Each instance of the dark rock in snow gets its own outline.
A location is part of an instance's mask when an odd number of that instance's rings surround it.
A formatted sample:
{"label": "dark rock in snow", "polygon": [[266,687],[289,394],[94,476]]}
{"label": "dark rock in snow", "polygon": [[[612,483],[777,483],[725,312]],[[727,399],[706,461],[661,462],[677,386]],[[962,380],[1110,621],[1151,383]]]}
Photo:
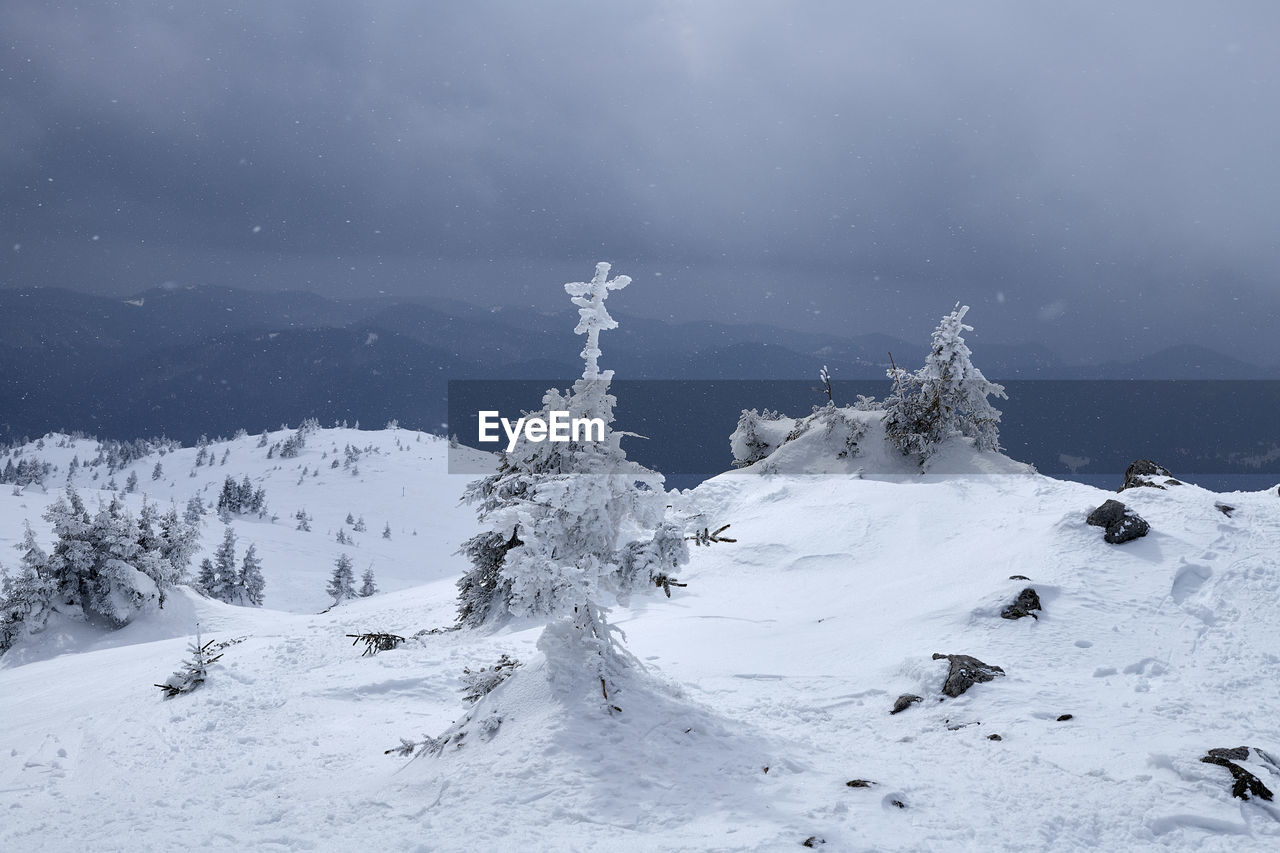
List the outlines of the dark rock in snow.
{"label": "dark rock in snow", "polygon": [[1105,527],[1104,541],[1113,544],[1121,544],[1146,535],[1149,531],[1149,524],[1121,502],[1109,499],[1090,513],[1086,520],[1088,525]]}
{"label": "dark rock in snow", "polygon": [[846,782],[846,786],[853,788],[866,788],[876,784],[868,780],[857,779]]}
{"label": "dark rock in snow", "polygon": [[1151,487],[1162,489],[1169,485],[1183,485],[1180,481],[1176,480],[1168,469],[1150,460],[1136,460],[1126,471],[1123,484],[1117,491],[1123,491],[1130,488],[1139,487]]}
{"label": "dark rock in snow", "polygon": [[[1267,801],[1273,801],[1273,792],[1265,786],[1259,778],[1235,762],[1250,760],[1250,747],[1243,746],[1232,749],[1224,748],[1210,749],[1200,761],[1224,767],[1231,773],[1233,779],[1232,796],[1246,801],[1255,796]],[[1256,748],[1252,748],[1254,759],[1280,774],[1280,766],[1268,753]]]}
{"label": "dark rock in snow", "polygon": [[934,653],[932,657],[935,660],[949,660],[950,668],[942,692],[947,696],[955,698],[967,691],[973,684],[987,682],[1005,674],[1003,669],[997,666],[989,665],[971,656]]}
{"label": "dark rock in snow", "polygon": [[1034,588],[1027,587],[1020,592],[1014,602],[1004,608],[1000,615],[1005,619],[1014,620],[1029,616],[1037,618],[1031,611],[1036,610],[1042,610],[1041,603]]}
{"label": "dark rock in snow", "polygon": [[992,734],[987,737],[988,740],[993,741],[1002,741],[1002,737],[998,734]]}
{"label": "dark rock in snow", "polygon": [[1128,508],[1123,503],[1113,499],[1109,499],[1093,510],[1086,519],[1086,523],[1092,526],[1109,527],[1122,519]]}
{"label": "dark rock in snow", "polygon": [[1073,714],[1063,714],[1058,717],[1056,721],[1062,722],[1067,721],[1073,719]]}
{"label": "dark rock in snow", "polygon": [[891,715],[900,713],[908,708],[912,703],[922,702],[922,697],[912,694],[901,694],[895,701],[894,705],[891,711]]}
{"label": "dark rock in snow", "polygon": [[1149,524],[1135,513],[1129,511],[1120,522],[1107,528],[1104,534],[1104,541],[1113,544],[1121,544],[1145,536],[1150,530]]}
{"label": "dark rock in snow", "polygon": [[802,846],[813,848],[821,844],[826,844],[825,839],[815,836],[810,836],[802,842]]}
{"label": "dark rock in snow", "polygon": [[1215,503],[1215,507],[1227,517],[1231,517],[1236,508],[1233,506],[1219,502]]}
{"label": "dark rock in snow", "polygon": [[1029,577],[1020,574],[1010,575],[1010,580],[1017,580],[1030,581]]}

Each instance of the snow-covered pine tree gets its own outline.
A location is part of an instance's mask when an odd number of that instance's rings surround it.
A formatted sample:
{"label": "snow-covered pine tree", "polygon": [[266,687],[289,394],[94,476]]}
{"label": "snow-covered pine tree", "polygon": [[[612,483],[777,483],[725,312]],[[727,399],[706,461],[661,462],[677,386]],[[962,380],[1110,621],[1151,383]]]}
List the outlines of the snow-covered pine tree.
{"label": "snow-covered pine tree", "polygon": [[203,501],[199,494],[195,494],[189,499],[186,504],[183,518],[186,523],[197,527],[203,523],[203,518],[205,510]]}
{"label": "snow-covered pine tree", "polygon": [[186,522],[178,516],[176,506],[171,505],[170,510],[159,520],[160,532],[161,552],[172,568],[170,583],[178,583],[183,578],[194,554],[199,550],[199,524]]}
{"label": "snow-covered pine tree", "polygon": [[217,574],[213,563],[211,559],[207,557],[202,559],[200,564],[196,582],[198,587],[206,594],[212,596],[212,591],[217,584]]}
{"label": "snow-covered pine tree", "polygon": [[250,544],[244,555],[238,578],[238,585],[246,603],[252,606],[262,606],[264,599],[265,580],[261,571],[261,562],[256,553],[256,548],[255,544]]}
{"label": "snow-covered pine tree", "polygon": [[135,566],[150,578],[156,585],[159,594],[158,603],[161,608],[164,606],[166,589],[178,581],[178,573],[166,554],[166,546],[160,527],[160,520],[156,514],[155,505],[144,499],[137,521],[137,544],[140,550],[135,561]]}
{"label": "snow-covered pine tree", "polygon": [[45,625],[52,607],[56,586],[49,572],[48,555],[39,545],[31,527],[27,523],[22,542],[15,546],[21,555],[18,573],[12,577],[7,574],[0,575],[0,654],[4,653],[22,634],[38,632]]}
{"label": "snow-covered pine tree", "polygon": [[357,596],[354,581],[354,575],[352,562],[348,554],[342,553],[335,563],[335,567],[325,591],[334,598],[334,606]]}
{"label": "snow-covered pine tree", "polygon": [[239,575],[236,564],[236,536],[231,525],[227,524],[224,528],[224,539],[215,552],[213,559],[215,578],[209,592],[212,597],[228,603],[235,603],[240,596]]}
{"label": "snow-covered pine tree", "polygon": [[[460,581],[459,622],[468,626],[510,613],[549,620],[538,646],[547,656],[554,680],[573,684],[585,674],[607,701],[615,679],[628,662],[600,603],[606,596],[623,597],[638,583],[650,583],[655,574],[672,572],[689,557],[682,537],[673,537],[662,523],[666,507],[662,476],[627,459],[621,447],[622,434],[611,429],[615,399],[609,392],[613,371],[599,369],[599,332],[618,327],[603,305],[609,292],[629,285],[628,276],[608,280],[609,264],[600,263],[591,282],[564,285],[579,311],[578,334],[586,334],[583,375],[567,394],[551,388],[545,395],[539,416],[547,420],[553,411],[566,411],[570,419],[599,419],[604,425],[603,440],[593,441],[589,435],[570,442],[518,442],[511,452],[502,454],[497,473],[469,485],[463,499],[479,504],[478,516],[489,529],[467,541],[461,550],[472,560],[472,568]],[[659,545],[651,550],[622,541],[624,531],[650,531]]]}
{"label": "snow-covered pine tree", "polygon": [[885,400],[885,435],[901,452],[918,456],[922,462],[934,452],[940,443],[957,434],[972,438],[977,449],[991,452],[999,449],[998,423],[1001,415],[986,399],[991,396],[1006,398],[1003,386],[989,381],[972,363],[962,333],[974,329],[962,321],[969,309],[957,303],[955,309],[943,318],[933,333],[931,349],[924,366],[914,373],[896,367],[887,372],[894,385],[893,393]]}
{"label": "snow-covered pine tree", "polygon": [[371,565],[363,573],[361,577],[361,585],[358,592],[360,597],[368,597],[377,594],[378,590]]}

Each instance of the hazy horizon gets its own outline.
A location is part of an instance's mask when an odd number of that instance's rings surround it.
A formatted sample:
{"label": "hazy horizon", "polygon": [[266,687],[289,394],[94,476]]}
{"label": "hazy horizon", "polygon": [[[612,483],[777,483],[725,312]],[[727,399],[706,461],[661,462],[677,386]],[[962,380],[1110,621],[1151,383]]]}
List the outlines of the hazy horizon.
{"label": "hazy horizon", "polygon": [[957,300],[970,306],[976,341],[1042,343],[1071,362],[1130,360],[1183,342],[1206,346],[1254,363],[1275,364],[1272,330],[1280,309],[1275,203],[1280,117],[1264,107],[1280,79],[1280,59],[1270,45],[1280,14],[1273,4],[1083,3],[1064,8],[1002,2],[977,9],[942,3],[871,9],[828,3],[471,4],[438,8],[409,3],[234,3],[214,9],[126,1],[105,8],[16,0],[0,11],[7,50],[0,54],[0,184],[7,201],[0,213],[0,287],[50,286],[122,297],[170,283],[310,291],[329,296],[447,297],[506,311],[560,311],[563,282],[587,279],[599,259],[635,280],[616,310],[643,317],[765,323],[788,329],[920,339]]}

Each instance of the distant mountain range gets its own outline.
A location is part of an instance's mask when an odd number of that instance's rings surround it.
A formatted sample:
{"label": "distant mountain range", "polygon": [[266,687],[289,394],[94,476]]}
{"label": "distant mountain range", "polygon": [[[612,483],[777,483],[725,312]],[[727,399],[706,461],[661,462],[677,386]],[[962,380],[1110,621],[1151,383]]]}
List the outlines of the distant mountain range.
{"label": "distant mountain range", "polygon": [[[407,426],[436,431],[445,429],[447,380],[467,378],[526,378],[570,380],[580,372],[580,338],[572,333],[576,314],[506,313],[448,300],[409,304],[386,299],[334,300],[302,292],[254,292],[220,287],[154,288],[126,301],[49,288],[0,290],[0,440],[64,429],[122,438],[164,434],[189,443],[205,432],[228,435],[240,427],[254,432],[314,416],[325,424],[343,420],[379,426],[395,417]],[[921,364],[928,341],[906,342],[879,335],[843,337],[781,329],[762,324],[674,323],[615,314],[621,325],[604,342],[607,365],[625,379],[813,379],[824,363],[838,380],[882,380],[891,355],[901,367]],[[1134,362],[1073,366],[1039,344],[1003,345],[975,343],[974,361],[993,379],[1280,379],[1280,370],[1262,368],[1201,347],[1176,346]]]}

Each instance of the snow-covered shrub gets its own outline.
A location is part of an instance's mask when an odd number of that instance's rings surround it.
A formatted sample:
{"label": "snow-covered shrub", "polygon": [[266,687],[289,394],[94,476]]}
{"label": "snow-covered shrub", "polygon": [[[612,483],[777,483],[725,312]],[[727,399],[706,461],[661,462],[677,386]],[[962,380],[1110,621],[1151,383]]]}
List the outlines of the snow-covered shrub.
{"label": "snow-covered shrub", "polygon": [[903,454],[916,456],[923,462],[946,439],[957,434],[972,438],[978,450],[999,451],[998,423],[1001,415],[986,399],[991,396],[1006,398],[1003,386],[990,382],[972,363],[962,333],[974,329],[962,322],[969,307],[957,304],[955,310],[943,318],[932,336],[932,345],[924,366],[913,373],[898,367],[887,372],[894,384],[893,394],[885,401],[887,438]]}
{"label": "snow-covered shrub", "polygon": [[742,411],[738,424],[730,438],[734,467],[746,467],[765,458],[783,443],[794,425],[794,420],[767,409],[762,412],[751,409]]}
{"label": "snow-covered shrub", "polygon": [[464,701],[473,704],[489,693],[512,674],[521,664],[519,660],[511,658],[504,652],[495,664],[489,667],[482,667],[474,671],[464,667],[462,678],[463,686],[462,691]]}
{"label": "snow-covered shrub", "polygon": [[744,410],[737,427],[730,438],[735,467],[747,467],[768,458],[782,447],[805,436],[821,436],[822,451],[832,457],[843,459],[860,455],[862,442],[867,432],[867,418],[857,406],[838,407],[829,402],[824,406],[815,407],[809,416],[797,419],[785,417],[767,410],[761,415],[752,410]]}
{"label": "snow-covered shrub", "polygon": [[202,642],[198,631],[196,637],[188,646],[189,657],[166,681],[155,685],[165,693],[165,698],[172,698],[181,694],[191,692],[203,684],[207,679],[209,666],[221,658],[222,654],[213,654],[215,641]]}

